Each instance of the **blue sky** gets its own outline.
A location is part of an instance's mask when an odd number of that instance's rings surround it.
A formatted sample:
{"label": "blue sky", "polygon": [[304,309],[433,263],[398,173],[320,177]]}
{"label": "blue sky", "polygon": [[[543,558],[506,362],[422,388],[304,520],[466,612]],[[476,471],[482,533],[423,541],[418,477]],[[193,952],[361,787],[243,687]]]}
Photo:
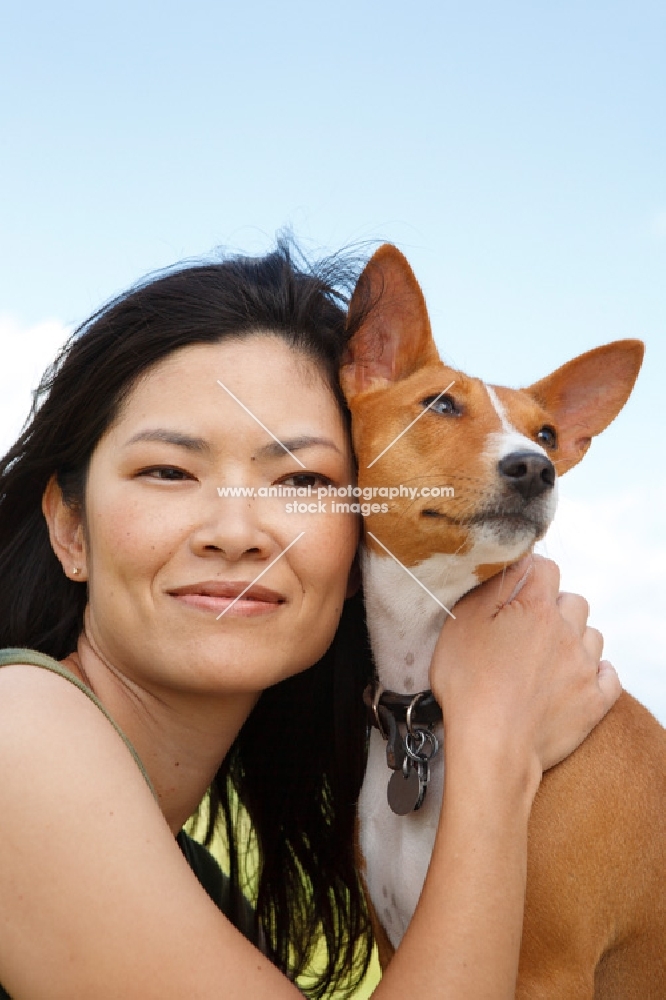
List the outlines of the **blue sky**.
{"label": "blue sky", "polygon": [[587,348],[620,337],[642,337],[648,346],[644,370],[627,409],[562,485],[563,511],[548,547],[563,562],[566,586],[584,590],[626,683],[666,721],[665,615],[666,563],[663,379],[666,365],[666,2],[433,2],[243,3],[78,2],[3,4],[0,51],[0,430],[6,443],[27,409],[29,387],[69,327],[144,273],[221,246],[257,253],[269,247],[277,230],[288,224],[313,252],[390,239],[404,250],[424,287],[439,345],[449,362],[496,383],[527,384]]}

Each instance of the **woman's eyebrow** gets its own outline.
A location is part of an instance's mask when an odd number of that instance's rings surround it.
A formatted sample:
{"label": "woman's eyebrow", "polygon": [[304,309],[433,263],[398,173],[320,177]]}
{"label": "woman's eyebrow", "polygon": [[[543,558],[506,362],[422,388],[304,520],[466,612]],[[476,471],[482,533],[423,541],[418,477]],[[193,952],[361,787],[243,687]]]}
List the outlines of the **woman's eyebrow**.
{"label": "woman's eyebrow", "polygon": [[265,459],[269,459],[282,456],[285,451],[294,452],[308,447],[317,446],[322,446],[330,448],[341,454],[343,454],[333,440],[323,437],[304,435],[290,439],[278,440],[269,442],[258,450],[255,457]]}
{"label": "woman's eyebrow", "polygon": [[[124,448],[140,441],[157,441],[177,446],[200,453],[210,454],[212,449],[209,443],[205,439],[166,429],[157,428],[141,431],[134,435],[124,444]],[[321,446],[330,448],[341,454],[340,450],[333,440],[323,437],[308,435],[304,435],[282,441],[271,441],[259,449],[256,456],[263,459],[268,459],[282,456],[286,451],[293,452],[314,446]]]}
{"label": "woman's eyebrow", "polygon": [[124,447],[128,447],[134,443],[141,441],[156,441],[170,444],[200,453],[205,453],[209,454],[211,450],[209,443],[203,438],[190,436],[179,432],[159,428],[157,429],[150,429],[138,432],[125,443]]}

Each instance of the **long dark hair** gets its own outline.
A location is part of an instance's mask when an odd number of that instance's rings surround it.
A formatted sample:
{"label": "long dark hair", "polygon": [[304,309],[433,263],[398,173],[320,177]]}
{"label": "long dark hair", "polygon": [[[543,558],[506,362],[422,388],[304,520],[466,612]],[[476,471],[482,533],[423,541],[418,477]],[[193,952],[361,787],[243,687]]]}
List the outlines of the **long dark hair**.
{"label": "long dark hair", "polygon": [[[31,647],[61,660],[77,648],[88,589],[65,576],[51,546],[40,500],[54,472],[66,503],[83,511],[87,470],[92,453],[141,374],[179,348],[270,330],[315,360],[348,418],[337,376],[347,337],[345,304],[356,269],[349,258],[334,257],[310,266],[285,237],[273,252],[259,259],[239,256],[177,267],[147,279],[97,312],[72,335],[36,389],[31,414],[17,442],[0,461],[0,647]],[[313,667],[265,691],[242,729],[213,782],[208,840],[219,816],[227,835],[233,898],[238,898],[245,852],[238,802],[250,817],[260,862],[255,889],[256,909],[270,957],[291,978],[310,967],[318,936],[323,933],[327,948],[326,969],[312,980],[307,992],[318,998],[333,987],[354,989],[368,966],[371,943],[369,923],[353,855],[355,806],[365,763],[366,735],[361,694],[372,668],[361,597],[347,599],[332,646]]]}

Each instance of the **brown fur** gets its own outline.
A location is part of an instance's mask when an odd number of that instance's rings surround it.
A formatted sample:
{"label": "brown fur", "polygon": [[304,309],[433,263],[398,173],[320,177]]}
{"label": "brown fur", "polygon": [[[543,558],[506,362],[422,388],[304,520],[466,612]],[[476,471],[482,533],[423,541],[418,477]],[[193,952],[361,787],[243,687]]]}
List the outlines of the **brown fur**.
{"label": "brown fur", "polygon": [[[663,830],[666,795],[666,731],[640,703],[626,692],[575,753],[545,774],[531,813],[528,834],[528,873],[524,922],[516,1000],[663,1000],[666,995],[666,841]],[[373,908],[372,916],[381,967],[385,968],[394,952]]]}
{"label": "brown fur", "polygon": [[[517,996],[522,1000],[665,1000],[666,990],[666,732],[644,707],[625,692],[610,712],[575,753],[545,775],[535,801],[529,825],[527,894]],[[350,310],[377,302],[354,339],[341,378],[353,415],[353,435],[359,461],[359,485],[451,485],[456,498],[392,500],[390,514],[370,514],[364,522],[406,566],[414,566],[433,553],[465,552],[470,546],[467,525],[450,523],[472,514],[486,498],[489,467],[483,456],[487,435],[501,428],[481,382],[445,366],[437,356],[422,295],[408,264],[394,247],[379,250],[362,276]],[[512,425],[532,440],[545,425],[556,428],[559,442],[548,454],[560,475],[581,460],[594,436],[604,430],[624,404],[638,375],[643,349],[639,341],[625,341],[589,351],[523,391],[494,387]],[[459,415],[447,418],[445,434],[436,420],[421,419],[369,470],[366,466],[423,410],[422,399],[439,394],[451,381]],[[373,910],[383,966],[390,958],[392,948]],[[495,564],[475,568],[481,582],[503,568]],[[437,508],[447,519],[423,517],[423,508]]]}

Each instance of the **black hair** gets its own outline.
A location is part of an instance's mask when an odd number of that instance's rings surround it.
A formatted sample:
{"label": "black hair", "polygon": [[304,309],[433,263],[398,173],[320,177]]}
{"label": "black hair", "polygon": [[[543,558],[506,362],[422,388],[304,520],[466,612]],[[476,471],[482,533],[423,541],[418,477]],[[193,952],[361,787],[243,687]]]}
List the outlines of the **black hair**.
{"label": "black hair", "polygon": [[[72,334],[35,391],[31,413],[16,443],[0,461],[0,647],[31,647],[61,660],[75,650],[82,628],[88,588],[67,578],[51,546],[40,500],[54,472],[66,503],[83,512],[87,471],[92,453],[141,374],[179,348],[268,331],[315,360],[348,420],[349,416],[337,377],[348,336],[345,306],[356,269],[354,260],[338,256],[310,265],[287,238],[280,238],[274,251],[263,257],[231,256],[217,260],[181,265],[151,277],[104,306]],[[316,665],[264,691],[218,772],[210,794],[209,842],[217,819],[221,818],[227,835],[233,898],[239,899],[245,845],[239,802],[251,821],[260,861],[255,889],[257,918],[264,932],[269,957],[292,978],[308,969],[321,933],[327,949],[325,969],[308,985],[308,993],[317,999],[333,988],[355,989],[368,966],[372,935],[354,858],[355,805],[364,769],[367,737],[361,693],[373,669],[360,594],[346,601],[333,643]]]}

